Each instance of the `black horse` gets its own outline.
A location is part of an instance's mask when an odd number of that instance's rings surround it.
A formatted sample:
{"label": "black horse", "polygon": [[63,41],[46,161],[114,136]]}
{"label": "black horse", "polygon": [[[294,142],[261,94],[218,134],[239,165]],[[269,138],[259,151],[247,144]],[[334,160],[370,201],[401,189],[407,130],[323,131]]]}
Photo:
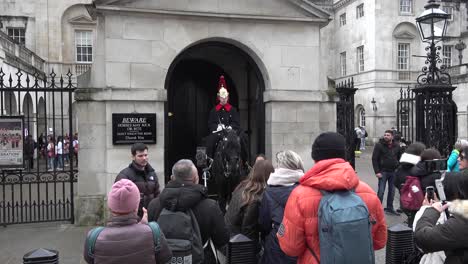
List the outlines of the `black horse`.
{"label": "black horse", "polygon": [[241,151],[240,138],[234,130],[228,129],[220,131],[220,139],[216,147],[212,167],[212,174],[215,184],[218,197],[218,203],[224,214],[226,210],[226,204],[230,201],[232,192],[239,183],[240,181],[240,165],[241,161],[240,156]]}

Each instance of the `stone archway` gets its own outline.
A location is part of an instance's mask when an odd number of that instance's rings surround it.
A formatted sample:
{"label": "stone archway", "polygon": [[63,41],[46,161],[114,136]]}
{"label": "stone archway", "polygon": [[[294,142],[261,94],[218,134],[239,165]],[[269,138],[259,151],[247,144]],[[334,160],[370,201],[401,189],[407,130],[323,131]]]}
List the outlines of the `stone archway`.
{"label": "stone archway", "polygon": [[251,57],[240,48],[234,45],[219,41],[209,41],[193,45],[186,49],[175,58],[170,67],[165,81],[168,97],[166,105],[165,130],[165,173],[167,182],[173,164],[179,159],[184,158],[194,159],[196,147],[203,144],[203,139],[209,132],[207,127],[208,113],[215,104],[218,81],[220,74],[225,76],[230,94],[230,102],[239,109],[242,129],[247,132],[250,143],[249,153],[251,157],[258,153],[265,153],[265,109],[263,101],[263,93],[265,86],[260,69]]}

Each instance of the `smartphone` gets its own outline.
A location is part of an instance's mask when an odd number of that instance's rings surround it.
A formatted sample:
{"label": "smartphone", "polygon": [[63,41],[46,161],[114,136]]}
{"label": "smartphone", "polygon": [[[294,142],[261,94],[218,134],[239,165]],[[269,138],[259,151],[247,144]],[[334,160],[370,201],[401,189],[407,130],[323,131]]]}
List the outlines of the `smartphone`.
{"label": "smartphone", "polygon": [[434,188],[433,186],[429,186],[427,187],[426,188],[426,194],[428,201],[434,200]]}
{"label": "smartphone", "polygon": [[444,191],[443,180],[445,176],[444,174],[441,179],[437,179],[436,178],[435,183],[439,197],[440,201],[445,202],[446,200],[445,192]]}

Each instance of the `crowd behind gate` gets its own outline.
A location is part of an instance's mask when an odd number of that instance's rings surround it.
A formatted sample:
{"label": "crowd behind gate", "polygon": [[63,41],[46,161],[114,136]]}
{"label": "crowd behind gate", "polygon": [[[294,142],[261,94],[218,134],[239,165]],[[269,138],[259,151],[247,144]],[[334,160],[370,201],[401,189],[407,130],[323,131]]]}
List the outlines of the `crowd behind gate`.
{"label": "crowd behind gate", "polygon": [[[414,230],[417,260],[412,263],[468,263],[468,196],[468,141],[458,139],[448,159],[443,159],[438,151],[418,142],[406,145],[398,137],[398,131],[389,128],[375,146],[372,155],[372,165],[376,176],[377,194],[367,183],[361,182],[356,172],[346,160],[344,137],[334,132],[321,133],[314,141],[311,148],[311,157],[315,163],[312,168],[305,168],[301,157],[292,150],[279,151],[270,161],[261,154],[255,159],[253,167],[243,181],[235,188],[225,214],[216,201],[208,198],[206,187],[200,184],[198,169],[190,159],[179,160],[172,167],[171,181],[161,191],[154,168],[148,163],[148,147],[138,142],[131,147],[132,162],[118,174],[107,199],[110,216],[106,227],[93,229],[88,233],[84,248],[84,258],[89,263],[226,263],[226,249],[231,237],[242,235],[252,241],[256,252],[255,263],[375,263],[374,250],[382,249],[387,244],[387,227],[384,214],[408,216],[405,223]],[[400,192],[400,208],[393,208],[395,190]],[[386,188],[388,199],[383,201]],[[361,131],[361,140],[367,134]]]}

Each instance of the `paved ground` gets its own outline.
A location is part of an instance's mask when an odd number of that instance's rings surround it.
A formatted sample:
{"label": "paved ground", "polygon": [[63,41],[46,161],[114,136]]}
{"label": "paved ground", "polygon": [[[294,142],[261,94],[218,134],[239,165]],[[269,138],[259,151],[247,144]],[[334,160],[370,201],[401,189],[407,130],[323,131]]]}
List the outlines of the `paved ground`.
{"label": "paved ground", "polygon": [[[85,263],[81,258],[85,236],[90,227],[79,227],[64,223],[45,223],[43,224],[13,225],[4,228],[0,226],[0,263],[5,264],[17,264],[22,263],[22,256],[33,249],[42,248],[48,248],[58,250],[60,254],[60,264],[70,264]],[[377,180],[374,175],[371,166],[371,150],[367,149],[360,157],[356,159],[356,169],[361,179],[377,190]],[[403,222],[406,217],[390,216],[386,216],[388,226]],[[385,264],[385,248],[376,252],[376,263],[381,264]],[[398,193],[395,196],[394,208],[398,208]]]}

